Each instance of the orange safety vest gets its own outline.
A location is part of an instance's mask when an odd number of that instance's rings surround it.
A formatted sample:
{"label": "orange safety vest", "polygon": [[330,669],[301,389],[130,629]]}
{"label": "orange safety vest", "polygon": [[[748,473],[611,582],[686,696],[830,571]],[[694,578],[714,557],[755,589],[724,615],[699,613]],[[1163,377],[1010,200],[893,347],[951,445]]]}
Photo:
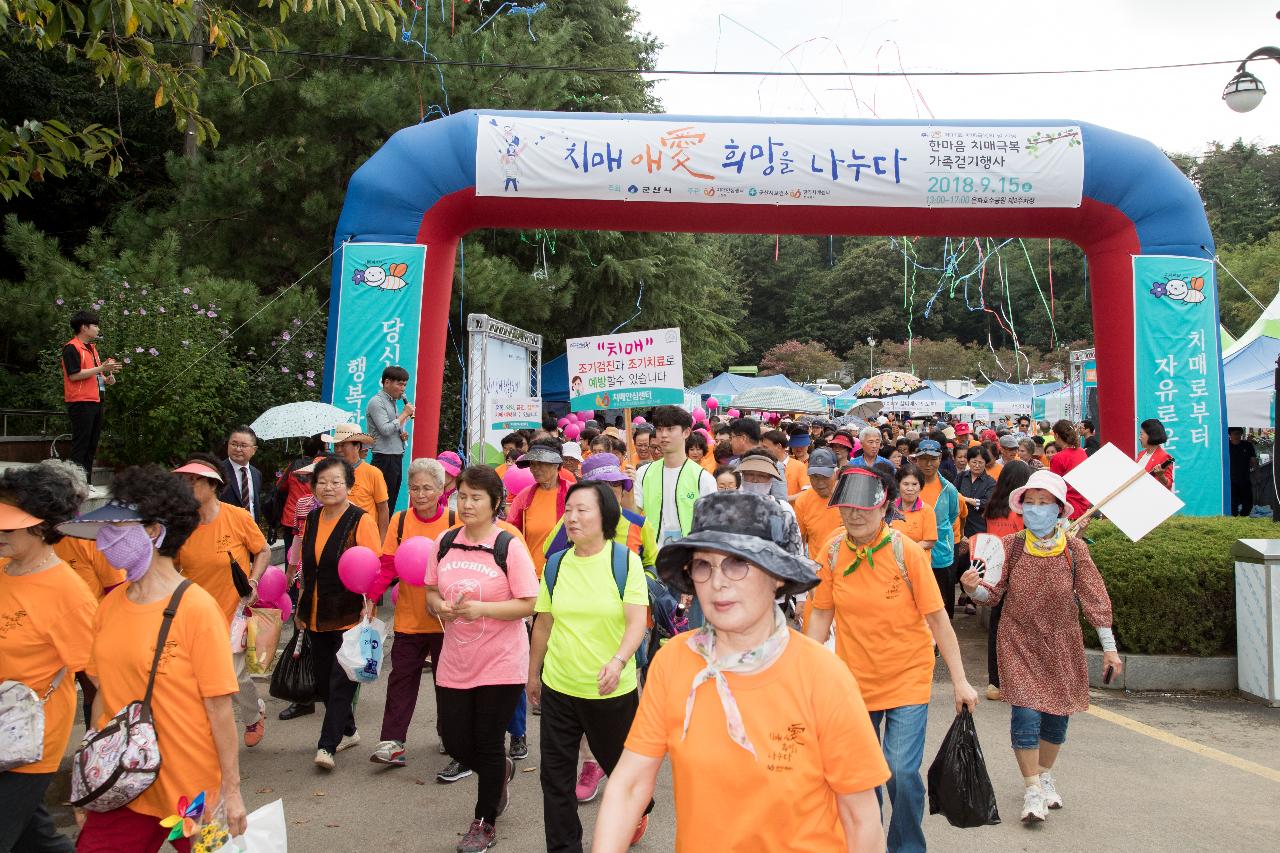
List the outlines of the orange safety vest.
{"label": "orange safety vest", "polygon": [[[97,375],[80,380],[71,381],[64,362],[62,368],[64,383],[64,398],[66,402],[100,402],[99,379]],[[101,364],[94,344],[87,344],[77,337],[73,337],[68,344],[76,348],[80,356],[80,370],[86,370]]]}

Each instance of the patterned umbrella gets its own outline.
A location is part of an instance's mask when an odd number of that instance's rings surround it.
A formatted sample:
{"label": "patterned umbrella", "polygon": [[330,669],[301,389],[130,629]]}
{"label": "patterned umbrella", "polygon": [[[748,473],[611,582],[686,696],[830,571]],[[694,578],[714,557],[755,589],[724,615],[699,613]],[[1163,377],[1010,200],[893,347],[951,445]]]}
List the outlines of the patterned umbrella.
{"label": "patterned umbrella", "polygon": [[351,413],[326,403],[311,401],[303,401],[273,407],[264,412],[250,425],[260,440],[267,440],[294,437],[306,437],[331,430],[335,426],[352,420]]}
{"label": "patterned umbrella", "polygon": [[857,392],[857,398],[879,398],[911,393],[919,390],[925,386],[918,377],[906,372],[888,372],[871,377]]}

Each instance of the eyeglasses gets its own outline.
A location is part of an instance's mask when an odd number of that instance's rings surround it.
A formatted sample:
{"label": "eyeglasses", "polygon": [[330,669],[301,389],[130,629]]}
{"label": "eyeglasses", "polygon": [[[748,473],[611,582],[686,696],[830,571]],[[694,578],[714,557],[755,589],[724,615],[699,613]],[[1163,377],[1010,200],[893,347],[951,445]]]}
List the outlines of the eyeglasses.
{"label": "eyeglasses", "polygon": [[[745,578],[751,566],[748,562],[737,557],[727,556],[719,564],[720,571],[728,580],[739,581]],[[707,582],[712,576],[715,567],[711,562],[704,559],[694,559],[688,568],[688,572],[693,581],[697,583]]]}
{"label": "eyeglasses", "polygon": [[234,441],[229,443],[229,447],[240,449],[251,449],[257,446],[256,444],[250,443],[238,442]]}

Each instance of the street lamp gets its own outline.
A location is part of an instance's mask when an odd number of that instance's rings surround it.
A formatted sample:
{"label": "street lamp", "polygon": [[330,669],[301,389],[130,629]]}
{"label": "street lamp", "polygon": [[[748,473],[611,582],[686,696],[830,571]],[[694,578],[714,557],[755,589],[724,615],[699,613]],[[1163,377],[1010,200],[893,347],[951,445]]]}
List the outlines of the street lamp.
{"label": "street lamp", "polygon": [[1246,70],[1246,64],[1255,59],[1273,59],[1280,63],[1280,48],[1269,46],[1254,50],[1239,66],[1236,74],[1228,83],[1224,90],[1222,98],[1233,111],[1242,113],[1251,111],[1259,105],[1266,92],[1264,85],[1258,77]]}
{"label": "street lamp", "polygon": [[870,357],[870,364],[869,377],[874,376],[874,346],[878,343],[874,337],[867,337],[867,342],[869,347]]}

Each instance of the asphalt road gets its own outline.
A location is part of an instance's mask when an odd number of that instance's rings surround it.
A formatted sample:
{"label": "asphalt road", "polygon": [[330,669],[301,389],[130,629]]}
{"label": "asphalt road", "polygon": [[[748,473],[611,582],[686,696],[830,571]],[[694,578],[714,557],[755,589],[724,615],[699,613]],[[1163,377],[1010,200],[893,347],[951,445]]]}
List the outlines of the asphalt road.
{"label": "asphalt road", "polygon": [[[1129,695],[1094,692],[1095,710],[1073,718],[1056,774],[1066,807],[1032,829],[1019,824],[1022,784],[1008,744],[1008,706],[982,701],[975,716],[1004,823],[978,829],[953,829],[941,815],[924,817],[929,848],[936,851],[1253,851],[1280,851],[1280,712],[1226,696]],[[364,742],[338,756],[336,770],[327,774],[312,766],[320,715],[280,723],[275,716],[284,704],[268,697],[269,725],[262,745],[242,752],[242,790],[249,810],[283,797],[292,851],[450,851],[471,822],[475,777],[450,785],[437,784],[434,774],[449,760],[437,752],[434,705],[429,677],[425,678],[408,746],[408,767],[392,769],[373,764],[367,759],[377,743],[384,700],[383,681],[362,690],[356,718]],[[498,825],[498,851],[544,850],[540,791],[537,776],[538,718],[530,716],[530,758],[518,764],[510,806]],[[664,766],[649,831],[637,850],[669,851],[674,848],[670,773]],[[932,760],[954,714],[949,682],[941,666],[930,712],[924,771]],[[985,635],[974,617],[956,617],[971,681],[982,693],[985,686]],[[598,803],[580,807],[588,845]],[[68,810],[61,810],[60,823],[74,831]],[[743,820],[769,820],[769,815],[744,815]]]}

